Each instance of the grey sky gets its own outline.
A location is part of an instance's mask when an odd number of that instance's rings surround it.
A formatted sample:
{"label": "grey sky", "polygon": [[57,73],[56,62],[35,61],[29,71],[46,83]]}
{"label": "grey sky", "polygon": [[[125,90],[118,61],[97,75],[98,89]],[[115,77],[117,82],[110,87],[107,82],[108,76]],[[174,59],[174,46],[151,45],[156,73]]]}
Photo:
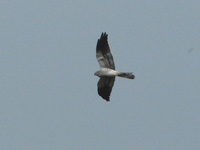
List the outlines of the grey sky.
{"label": "grey sky", "polygon": [[[95,150],[109,149],[144,150],[200,150],[200,69],[200,16],[199,1],[174,0],[162,1],[155,0],[151,1],[138,0],[132,1],[116,1],[112,0],[92,1],[41,1],[37,0],[33,1],[12,1],[2,0],[0,7],[0,66],[1,70],[0,77],[0,150],[37,150],[41,149],[56,150],[76,150],[80,149]],[[111,102],[107,102],[98,96],[97,89],[98,78],[93,73],[100,69],[95,56],[96,43],[102,32],[107,32],[111,51],[114,57],[116,68],[121,71],[133,71],[136,78],[132,80],[117,78],[111,96]],[[192,53],[188,53],[189,49],[193,49]]]}

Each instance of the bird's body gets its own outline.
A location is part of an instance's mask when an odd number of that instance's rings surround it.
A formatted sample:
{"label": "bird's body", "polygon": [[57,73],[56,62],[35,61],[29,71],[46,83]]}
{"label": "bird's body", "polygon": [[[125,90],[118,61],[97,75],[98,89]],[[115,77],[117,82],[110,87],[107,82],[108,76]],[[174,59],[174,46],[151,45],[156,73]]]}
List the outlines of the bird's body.
{"label": "bird's body", "polygon": [[111,100],[110,99],[110,94],[112,90],[113,84],[114,86],[115,77],[117,76],[126,78],[130,79],[134,79],[135,76],[130,72],[124,73],[126,72],[120,72],[115,70],[115,66],[112,54],[111,54],[107,39],[107,35],[108,36],[106,33],[102,33],[100,38],[97,42],[96,53],[97,62],[98,61],[100,66],[100,70],[96,72],[95,73],[96,76],[100,77],[100,79],[98,83],[98,93],[101,97],[107,101]]}
{"label": "bird's body", "polygon": [[101,68],[99,71],[95,72],[95,76],[96,75],[100,77],[105,76],[110,77],[114,77],[118,75],[119,74],[121,73],[117,71],[112,69],[106,68]]}
{"label": "bird's body", "polygon": [[95,76],[96,75],[100,77],[104,77],[102,76],[107,77],[113,77],[117,76],[131,79],[134,79],[134,75],[131,74],[133,73],[126,73],[117,71],[112,69],[106,68],[101,68],[99,71],[95,72]]}

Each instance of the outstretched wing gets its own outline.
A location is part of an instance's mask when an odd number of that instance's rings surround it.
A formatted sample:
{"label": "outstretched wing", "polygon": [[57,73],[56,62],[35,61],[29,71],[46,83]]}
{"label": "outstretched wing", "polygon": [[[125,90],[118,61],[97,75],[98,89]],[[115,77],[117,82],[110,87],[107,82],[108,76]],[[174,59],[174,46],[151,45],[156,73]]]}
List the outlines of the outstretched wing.
{"label": "outstretched wing", "polygon": [[102,33],[100,39],[98,39],[96,49],[96,55],[97,61],[98,61],[101,68],[106,68],[115,69],[115,66],[112,54],[111,54],[107,39],[108,35],[106,33]]}
{"label": "outstretched wing", "polygon": [[101,97],[107,101],[110,101],[110,95],[115,81],[115,77],[100,77],[100,79],[98,83],[98,93]]}

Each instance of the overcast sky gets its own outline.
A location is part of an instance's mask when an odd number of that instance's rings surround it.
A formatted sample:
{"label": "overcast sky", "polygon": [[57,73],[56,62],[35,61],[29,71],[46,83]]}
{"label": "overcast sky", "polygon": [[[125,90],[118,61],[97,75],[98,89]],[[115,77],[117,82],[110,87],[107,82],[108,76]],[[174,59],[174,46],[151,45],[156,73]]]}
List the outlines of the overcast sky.
{"label": "overcast sky", "polygon": [[[0,150],[123,150],[200,150],[200,144],[200,12],[200,0],[170,0],[164,1],[154,0],[150,1],[144,0],[121,1],[117,0],[86,1],[42,0],[29,1],[25,0],[14,1],[2,0],[0,7],[0,135]],[[98,77],[94,76],[94,72],[100,69],[96,59],[96,43],[102,32],[107,32],[109,44],[114,58],[116,69],[122,71],[134,72],[135,80],[130,80],[122,78],[117,78],[111,96],[111,101],[107,102],[98,95],[97,88]]]}

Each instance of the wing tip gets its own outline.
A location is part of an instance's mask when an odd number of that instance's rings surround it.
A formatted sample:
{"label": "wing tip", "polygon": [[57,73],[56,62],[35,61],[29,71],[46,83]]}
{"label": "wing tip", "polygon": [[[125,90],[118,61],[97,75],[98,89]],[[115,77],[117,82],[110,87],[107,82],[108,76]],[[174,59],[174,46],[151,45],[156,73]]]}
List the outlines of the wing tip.
{"label": "wing tip", "polygon": [[106,32],[102,32],[101,37],[100,35],[100,39],[97,40],[103,40],[107,41],[108,37],[108,34]]}
{"label": "wing tip", "polygon": [[110,95],[102,95],[102,94],[101,92],[101,96],[100,93],[98,94],[105,100],[108,102],[110,101]]}
{"label": "wing tip", "polygon": [[108,35],[106,32],[102,32],[101,37],[107,37]]}
{"label": "wing tip", "polygon": [[110,102],[110,98],[106,98],[104,99],[108,102]]}
{"label": "wing tip", "polygon": [[97,51],[101,49],[103,50],[104,49],[108,47],[109,50],[108,39],[108,34],[106,32],[102,32],[101,36],[100,37],[97,41],[96,49]]}

